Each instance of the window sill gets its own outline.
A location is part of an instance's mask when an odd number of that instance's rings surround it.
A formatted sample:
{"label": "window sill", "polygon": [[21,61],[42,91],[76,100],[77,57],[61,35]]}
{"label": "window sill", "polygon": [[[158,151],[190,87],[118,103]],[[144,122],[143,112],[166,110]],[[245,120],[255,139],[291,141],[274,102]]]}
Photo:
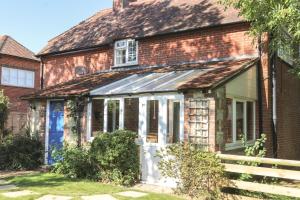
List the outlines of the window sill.
{"label": "window sill", "polygon": [[[227,151],[239,149],[244,148],[244,147],[241,141],[237,141],[236,143],[229,143],[225,144],[225,151]],[[247,145],[253,145],[255,141],[253,140],[249,141],[248,140]]]}
{"label": "window sill", "polygon": [[111,67],[113,68],[117,68],[130,67],[138,65],[138,63],[136,62],[134,63],[128,63],[119,65],[115,65]]}
{"label": "window sill", "polygon": [[23,88],[26,89],[35,89],[35,87],[24,86],[20,86],[11,84],[1,83],[2,86],[7,87]]}

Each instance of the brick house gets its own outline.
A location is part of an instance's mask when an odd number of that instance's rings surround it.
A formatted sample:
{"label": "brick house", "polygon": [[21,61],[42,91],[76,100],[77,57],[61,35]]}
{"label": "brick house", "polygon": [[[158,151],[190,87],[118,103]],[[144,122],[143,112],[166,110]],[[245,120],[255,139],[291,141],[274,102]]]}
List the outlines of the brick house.
{"label": "brick house", "polygon": [[23,101],[19,98],[24,95],[29,94],[40,89],[40,63],[39,59],[34,56],[34,53],[29,50],[9,36],[3,35],[5,36],[0,36],[0,74],[1,80],[0,85],[0,89],[4,90],[4,94],[9,97],[10,102],[9,109],[9,115],[6,126],[8,130],[14,133],[19,133],[23,128],[24,130],[26,124],[28,111],[28,101]]}
{"label": "brick house", "polygon": [[158,159],[154,157],[156,150],[170,143],[181,141],[190,141],[205,146],[211,150],[229,153],[240,153],[242,146],[240,137],[245,137],[250,144],[262,133],[267,134],[267,144],[268,156],[292,159],[299,159],[300,151],[300,122],[299,91],[300,81],[288,72],[292,66],[278,56],[271,57],[268,48],[269,38],[267,34],[259,38],[252,38],[247,34],[250,24],[238,16],[238,11],[233,9],[225,9],[214,0],[205,1],[201,0],[182,1],[178,0],[115,0],[112,9],[103,10],[51,40],[39,54],[42,64],[43,90],[24,97],[35,105],[33,111],[36,119],[33,128],[41,133],[45,140],[45,163],[52,163],[49,151],[52,145],[58,145],[64,141],[72,141],[71,127],[72,123],[67,114],[66,101],[73,98],[84,102],[82,121],[83,142],[91,141],[97,132],[109,132],[119,129],[126,129],[138,132],[141,145],[141,157],[142,181],[155,184],[165,184],[169,181],[160,177],[157,167]]}

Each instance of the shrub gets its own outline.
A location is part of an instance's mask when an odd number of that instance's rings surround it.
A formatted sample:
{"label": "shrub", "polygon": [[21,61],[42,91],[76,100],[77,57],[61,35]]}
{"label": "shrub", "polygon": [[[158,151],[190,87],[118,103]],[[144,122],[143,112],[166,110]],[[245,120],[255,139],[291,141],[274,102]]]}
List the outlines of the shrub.
{"label": "shrub", "polygon": [[119,130],[112,133],[102,133],[97,137],[92,142],[90,151],[93,159],[96,163],[100,171],[100,180],[106,182],[113,182],[117,184],[126,185],[130,185],[136,182],[138,178],[139,172],[139,162],[138,145],[136,145],[135,140],[137,138],[137,134],[133,132],[124,130]]}
{"label": "shrub", "polygon": [[3,139],[3,140],[0,144],[0,170],[10,170],[29,169],[33,169],[37,168],[42,165],[43,161],[43,145],[37,137],[33,137],[26,135],[11,135]]}
{"label": "shrub", "polygon": [[163,176],[173,178],[177,180],[177,191],[178,193],[187,195],[192,198],[201,198],[205,197],[205,199],[222,199],[221,188],[227,184],[229,184],[229,181],[225,175],[224,168],[225,167],[221,164],[221,160],[213,153],[203,151],[197,148],[190,144],[176,144],[169,146],[164,150],[160,150],[157,155],[161,159],[159,163],[159,168]]}
{"label": "shrub", "polygon": [[0,139],[1,141],[5,134],[5,123],[7,119],[9,111],[8,107],[9,105],[9,100],[7,96],[5,96],[3,90],[0,90]]}
{"label": "shrub", "polygon": [[67,177],[72,178],[93,179],[97,179],[98,171],[97,167],[93,161],[92,161],[90,156],[88,147],[80,147],[69,145],[66,142],[64,146],[61,150],[55,152],[54,157],[56,161],[56,162],[53,167],[52,171],[56,173],[65,175]]}

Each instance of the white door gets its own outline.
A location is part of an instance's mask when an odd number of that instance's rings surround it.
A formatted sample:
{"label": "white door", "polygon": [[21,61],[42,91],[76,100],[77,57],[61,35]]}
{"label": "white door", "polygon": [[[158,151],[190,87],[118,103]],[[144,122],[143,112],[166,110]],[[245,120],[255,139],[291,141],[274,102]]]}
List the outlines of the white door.
{"label": "white door", "polygon": [[166,147],[168,138],[168,123],[169,119],[168,115],[170,111],[169,112],[168,106],[171,100],[175,100],[180,102],[180,111],[179,115],[181,119],[176,121],[181,124],[176,127],[180,127],[180,133],[179,140],[183,140],[183,100],[183,96],[173,95],[166,96],[155,96],[141,97],[139,102],[139,134],[141,141],[141,152],[140,154],[141,162],[142,182],[149,184],[152,184],[170,187],[176,187],[176,182],[171,179],[165,178],[161,176],[158,168],[159,158],[156,156],[158,151]]}

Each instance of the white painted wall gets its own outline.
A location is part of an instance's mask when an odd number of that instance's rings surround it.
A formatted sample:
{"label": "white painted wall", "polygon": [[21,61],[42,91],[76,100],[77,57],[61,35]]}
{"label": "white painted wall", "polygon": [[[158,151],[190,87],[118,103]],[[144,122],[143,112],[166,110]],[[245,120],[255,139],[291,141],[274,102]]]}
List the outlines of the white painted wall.
{"label": "white painted wall", "polygon": [[257,99],[257,69],[256,67],[252,67],[245,72],[226,84],[226,96],[229,97],[245,98],[252,99]]}

